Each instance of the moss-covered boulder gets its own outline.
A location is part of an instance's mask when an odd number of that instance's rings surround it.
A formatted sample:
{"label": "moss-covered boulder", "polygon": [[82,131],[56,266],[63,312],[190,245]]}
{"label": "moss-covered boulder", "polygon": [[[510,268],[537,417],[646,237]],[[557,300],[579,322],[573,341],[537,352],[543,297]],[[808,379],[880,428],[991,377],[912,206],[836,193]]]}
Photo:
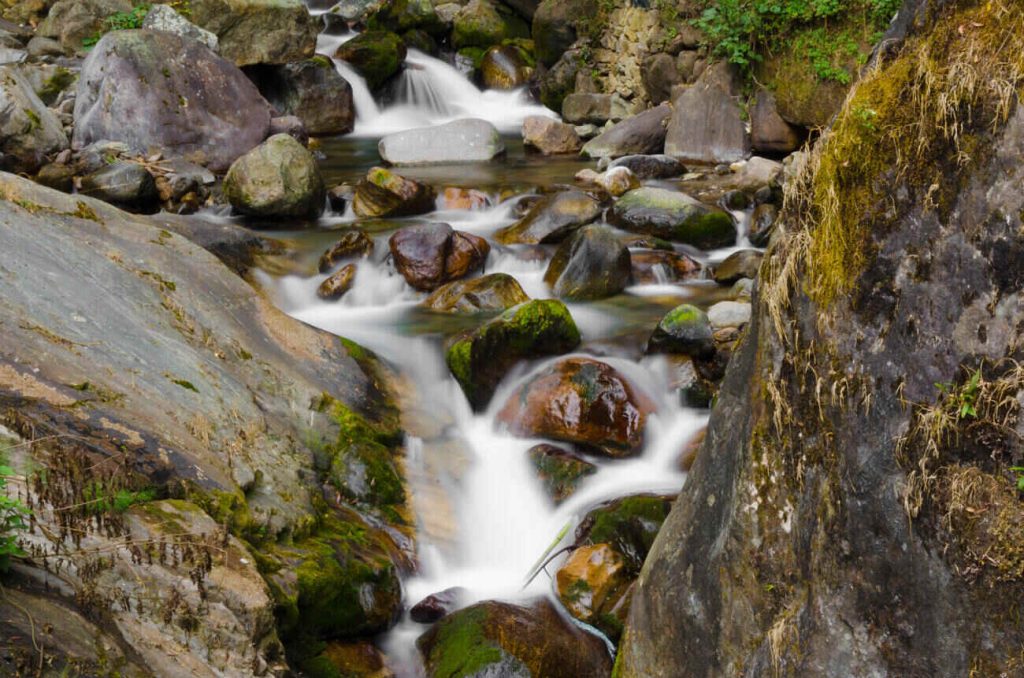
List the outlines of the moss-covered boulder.
{"label": "moss-covered boulder", "polygon": [[573,189],[555,193],[541,198],[522,219],[513,224],[498,231],[495,235],[497,241],[508,244],[534,244],[559,242],[578,228],[594,221],[600,216],[602,209],[599,201],[583,191]]}
{"label": "moss-covered boulder", "polygon": [[498,384],[511,367],[520,360],[565,353],[576,347],[580,341],[580,334],[568,310],[563,303],[553,300],[532,300],[511,308],[475,330],[454,338],[446,353],[447,364],[474,409],[481,409],[487,405]]}
{"label": "moss-covered boulder", "polygon": [[690,304],[683,304],[665,314],[648,340],[647,351],[654,353],[676,353],[704,359],[709,357],[715,352],[715,346],[712,327],[707,315],[704,311]]}
{"label": "moss-covered boulder", "polygon": [[524,86],[533,74],[533,69],[525,52],[515,45],[494,45],[484,53],[479,68],[481,81],[486,88],[491,89],[509,90]]}
{"label": "moss-covered boulder", "polygon": [[335,57],[349,62],[367,81],[368,86],[372,89],[377,88],[399,71],[406,57],[406,46],[398,35],[389,31],[371,30],[360,34],[340,46],[335,53]]}
{"label": "moss-covered boulder", "polygon": [[609,544],[600,543],[592,545],[585,545],[575,549],[556,573],[555,580],[557,594],[562,603],[572,616],[599,629],[615,643],[619,639],[628,611],[630,587],[634,579],[629,574],[625,558]]}
{"label": "moss-covered boulder", "polygon": [[486,0],[472,0],[455,16],[451,36],[452,45],[457,48],[474,47],[487,48],[493,45],[499,45],[505,40],[530,37],[529,25],[521,18],[504,5]]}
{"label": "moss-covered boulder", "polygon": [[317,294],[321,299],[334,301],[340,299],[352,286],[357,269],[355,265],[351,263],[344,266],[324,280],[317,288]]}
{"label": "moss-covered boulder", "polygon": [[536,599],[525,606],[495,601],[482,602],[449,615],[418,639],[417,645],[423,657],[428,678],[470,678],[488,676],[563,678],[598,677],[610,675],[611,661],[603,641],[565,621],[547,599]]}
{"label": "moss-covered boulder", "polygon": [[584,479],[598,471],[597,466],[571,453],[549,444],[540,444],[528,449],[528,456],[532,465],[535,469],[545,491],[555,504],[559,504],[573,494]]}
{"label": "moss-covered boulder", "polygon": [[497,415],[497,421],[515,435],[546,438],[572,443],[590,451],[612,457],[627,457],[638,453],[642,449],[647,416],[654,411],[654,404],[622,374],[606,363],[588,358],[570,357],[552,363],[532,374],[511,394]]}
{"label": "moss-covered boulder", "polygon": [[369,170],[364,178],[357,185],[352,207],[358,217],[384,217],[409,216],[431,212],[435,207],[436,191],[430,186],[404,177],[381,167],[374,167]]}
{"label": "moss-covered boulder", "polygon": [[320,22],[312,16],[301,0],[188,0],[189,18],[197,25],[217,35],[220,55],[240,66],[255,64],[283,64],[297,61],[314,56]]}
{"label": "moss-covered boulder", "polygon": [[495,273],[472,279],[455,281],[442,286],[434,292],[423,302],[423,306],[435,311],[454,313],[472,313],[504,310],[530,300],[516,279],[506,273]]}
{"label": "moss-covered boulder", "polygon": [[622,196],[609,211],[609,221],[627,230],[652,235],[676,242],[688,244],[707,249],[732,245],[736,240],[736,231],[730,216],[722,210],[702,203],[683,193],[660,188],[644,187],[629,192]]}
{"label": "moss-covered boulder", "polygon": [[395,674],[388,665],[384,655],[372,642],[364,640],[344,641],[333,640],[323,644],[323,649],[316,655],[296,662],[298,668],[306,678],[394,678]]}
{"label": "moss-covered boulder", "polygon": [[422,31],[428,34],[437,35],[443,32],[445,27],[430,0],[390,0],[381,5],[379,9],[367,19],[368,29],[388,31],[399,34],[414,30]]}
{"label": "moss-covered boulder", "polygon": [[544,275],[544,282],[550,286],[553,294],[559,298],[576,301],[601,299],[619,294],[631,281],[631,262],[629,250],[611,230],[604,226],[591,224],[578,230],[558,247]]}
{"label": "moss-covered boulder", "polygon": [[627,573],[634,578],[638,574],[675,499],[674,495],[637,494],[606,502],[589,511],[580,522],[575,534],[577,544],[593,545],[608,544],[623,557]]}
{"label": "moss-covered boulder", "polygon": [[304,146],[287,134],[277,134],[234,162],[229,169],[224,181],[224,193],[234,209],[244,214],[269,218],[314,218],[319,216],[325,208],[326,190],[317,162]]}

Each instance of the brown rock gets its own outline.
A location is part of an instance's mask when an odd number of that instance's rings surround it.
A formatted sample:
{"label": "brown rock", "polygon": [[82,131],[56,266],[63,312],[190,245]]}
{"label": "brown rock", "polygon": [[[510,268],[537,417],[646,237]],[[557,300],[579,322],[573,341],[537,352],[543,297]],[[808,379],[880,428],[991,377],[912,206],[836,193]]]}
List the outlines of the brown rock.
{"label": "brown rock", "polygon": [[660,250],[634,250],[630,252],[633,280],[635,284],[661,284],[693,279],[699,277],[701,270],[701,264],[686,255],[672,251]]}
{"label": "brown rock", "polygon": [[445,257],[445,281],[458,279],[481,267],[489,254],[490,246],[484,238],[472,234],[456,231],[452,235],[448,251]]}
{"label": "brown rock", "polygon": [[326,300],[335,300],[339,299],[351,288],[356,271],[356,264],[348,264],[337,271],[322,282],[317,291],[319,298]]}
{"label": "brown rock", "polygon": [[502,273],[495,273],[478,278],[454,281],[440,287],[423,302],[423,306],[436,311],[470,313],[485,311],[497,311],[507,309],[530,299],[519,284],[512,276]]}
{"label": "brown rock", "polygon": [[572,616],[601,630],[614,642],[620,636],[629,604],[621,605],[632,583],[622,556],[610,544],[603,543],[583,546],[573,551],[556,575],[556,587],[559,598]]}
{"label": "brown rock", "polygon": [[432,187],[406,178],[380,167],[374,167],[369,170],[365,178],[358,183],[353,201],[353,209],[359,217],[410,216],[429,212],[434,210],[436,194]]}
{"label": "brown rock", "polygon": [[545,116],[529,116],[524,121],[522,129],[524,144],[528,147],[533,148],[546,155],[578,153],[582,146],[582,142],[573,126]]}
{"label": "brown rock", "polygon": [[758,91],[750,110],[751,134],[751,144],[754,152],[789,153],[799,148],[802,136],[799,130],[784,120],[778,113],[774,96],[768,90],[762,89]]}
{"label": "brown rock", "polygon": [[468,592],[464,587],[452,587],[439,592],[429,595],[411,608],[410,613],[411,619],[417,623],[432,624],[453,611]]}
{"label": "brown rock", "polygon": [[521,220],[497,232],[494,237],[500,242],[507,244],[535,244],[559,242],[575,230],[597,219],[602,211],[600,203],[593,197],[579,190],[568,190],[546,196],[537,202]]}
{"label": "brown rock", "polygon": [[349,258],[370,256],[374,247],[372,239],[363,231],[357,228],[352,228],[344,231],[337,242],[324,252],[319,261],[319,272],[325,273],[341,260]]}
{"label": "brown rock", "polygon": [[486,51],[481,62],[480,69],[481,77],[485,87],[491,89],[509,90],[525,85],[533,73],[533,69],[527,65],[519,49],[510,45],[501,46],[495,45]]}
{"label": "brown rock", "polygon": [[389,246],[397,269],[411,286],[420,290],[430,291],[447,282],[457,279],[482,266],[489,252],[489,246],[485,240],[474,235],[453,231],[448,224],[434,222],[407,227],[395,233],[389,240]]}
{"label": "brown rock", "polygon": [[476,189],[457,187],[445,187],[442,192],[441,197],[442,208],[452,210],[476,210],[483,209],[490,206],[491,202],[489,196],[485,193]]}

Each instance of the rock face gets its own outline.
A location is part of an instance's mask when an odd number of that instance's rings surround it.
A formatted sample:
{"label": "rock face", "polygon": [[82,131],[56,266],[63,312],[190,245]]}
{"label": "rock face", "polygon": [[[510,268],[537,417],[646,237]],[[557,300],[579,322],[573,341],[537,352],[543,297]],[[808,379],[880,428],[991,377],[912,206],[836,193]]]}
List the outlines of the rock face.
{"label": "rock face", "polygon": [[658,188],[645,187],[631,191],[620,198],[611,209],[608,216],[609,221],[629,231],[648,234],[673,241],[685,243],[704,248],[728,246],[735,242],[736,232],[730,217],[722,210],[705,205],[685,194]]}
{"label": "rock face", "polygon": [[543,279],[550,287],[553,294],[559,298],[576,301],[601,299],[619,294],[630,283],[631,263],[629,251],[619,238],[606,227],[591,224],[580,229],[560,245],[549,264]]}
{"label": "rock face", "polygon": [[75,103],[73,144],[77,149],[100,140],[123,141],[135,152],[147,154],[155,150],[222,170],[265,138],[270,126],[270,109],[255,87],[240,70],[198,43],[169,33],[142,30],[108,32],[93,49],[83,64]]}
{"label": "rock face", "polygon": [[473,676],[543,676],[549,678],[571,678],[608,676],[611,670],[611,660],[602,641],[563,620],[552,604],[547,599],[538,599],[525,606],[493,601],[478,603],[448,616],[417,640],[417,645],[424,658],[427,678],[469,678]]}
{"label": "rock face", "polygon": [[451,343],[446,354],[447,364],[473,407],[479,410],[486,406],[504,375],[520,360],[567,353],[580,343],[580,334],[568,310],[563,303],[553,300],[532,300],[511,308],[474,330],[458,337]]}
{"label": "rock face", "polygon": [[678,95],[672,103],[673,110],[666,133],[664,153],[680,160],[707,163],[729,163],[744,159],[750,154],[750,141],[738,103],[731,93],[716,82],[698,82]]}
{"label": "rock face", "polygon": [[492,311],[502,311],[529,300],[519,283],[512,276],[502,273],[496,273],[472,279],[451,282],[439,288],[424,301],[423,305],[432,310],[444,312],[469,313]]}
{"label": "rock face", "polygon": [[553,363],[530,376],[509,398],[497,415],[498,421],[506,425],[513,434],[529,437],[542,437],[580,445],[586,449],[612,457],[623,457],[638,453],[642,445],[647,416],[653,409],[653,404],[635,389],[625,377],[608,364],[588,358],[566,358]]}
{"label": "rock face", "polygon": [[313,56],[320,23],[312,17],[301,0],[190,0],[191,20],[199,26],[217,35],[219,43],[219,51],[222,56],[240,66],[255,64],[282,64],[301,60]]}
{"label": "rock face", "polygon": [[462,119],[434,127],[404,131],[386,136],[380,140],[378,148],[381,159],[393,165],[416,165],[485,162],[504,152],[504,146],[498,131],[491,123],[478,119]]}
{"label": "rock face", "polygon": [[224,193],[234,209],[244,214],[273,218],[316,218],[323,212],[326,202],[326,189],[316,161],[305,147],[286,134],[277,134],[236,161],[231,166],[224,180]]}
{"label": "rock face", "polygon": [[389,31],[371,30],[360,34],[341,45],[334,55],[352,64],[367,81],[368,86],[373,89],[377,88],[399,71],[406,57],[406,47],[398,35]]}
{"label": "rock face", "polygon": [[376,167],[370,169],[364,179],[358,183],[353,201],[353,209],[358,216],[371,217],[407,216],[421,214],[434,211],[436,194],[433,188],[393,173],[383,168]]}
{"label": "rock face", "polygon": [[[1007,613],[1017,608],[1022,585],[1020,532],[1024,511],[1007,467],[1020,457],[1022,425],[1018,407],[1007,417],[993,409],[1003,394],[1020,399],[1022,259],[1021,195],[1024,111],[1019,105],[994,116],[1003,95],[993,83],[1020,77],[1003,56],[1023,50],[1019,1],[1008,7],[970,3],[907,2],[886,40],[886,57],[865,75],[797,175],[755,295],[752,321],[729,366],[706,437],[681,494],[644,564],[620,652],[616,674],[625,678],[689,675],[961,675],[976,669],[990,675],[1017,672],[1024,627]],[[921,136],[906,126],[941,115],[951,100],[959,101],[959,137],[931,125]],[[957,138],[978,149],[968,169],[958,164]],[[979,86],[963,99],[964,67]],[[960,413],[960,398],[970,392],[975,414]],[[863,125],[865,110],[875,111],[871,125]],[[902,41],[900,31],[920,31]],[[927,83],[930,95],[915,100]]]}
{"label": "rock face", "polygon": [[522,131],[524,145],[533,148],[546,155],[578,153],[582,144],[574,126],[543,116],[529,116],[524,120]]}
{"label": "rock face", "polygon": [[394,234],[388,242],[397,269],[411,286],[419,290],[434,290],[443,284],[461,278],[483,266],[490,250],[487,241],[477,236],[453,230],[448,224],[434,222],[404,228]]}
{"label": "rock face", "polygon": [[46,162],[47,156],[53,155],[68,147],[68,141],[59,121],[34,92],[29,82],[17,68],[5,66],[0,68],[0,152],[2,156],[0,166],[7,170],[33,172]]}
{"label": "rock face", "polygon": [[593,158],[617,158],[623,156],[651,154],[660,153],[665,146],[666,128],[672,109],[664,104],[621,121],[611,128],[587,142],[583,148],[583,154]]}
{"label": "rock face", "polygon": [[301,120],[306,132],[312,136],[328,136],[349,133],[354,128],[355,114],[351,87],[328,60],[314,58],[280,66],[254,67],[246,71],[255,81],[261,93],[281,115],[294,115]]}
{"label": "rock face", "polygon": [[575,230],[597,219],[601,212],[600,203],[588,194],[577,190],[559,192],[543,198],[534,205],[523,219],[497,232],[494,236],[498,241],[509,244],[514,243],[533,244],[559,242]]}

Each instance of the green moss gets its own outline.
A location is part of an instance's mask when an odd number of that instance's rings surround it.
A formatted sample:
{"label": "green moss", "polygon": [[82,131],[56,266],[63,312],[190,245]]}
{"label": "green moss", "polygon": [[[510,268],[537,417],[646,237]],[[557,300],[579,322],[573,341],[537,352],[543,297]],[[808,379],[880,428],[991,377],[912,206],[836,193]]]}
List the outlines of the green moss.
{"label": "green moss", "polygon": [[695,306],[688,304],[683,304],[671,310],[663,319],[662,323],[668,325],[677,326],[686,324],[703,323],[707,321],[706,314],[700,309]]}
{"label": "green moss", "polygon": [[585,543],[593,545],[603,543],[610,544],[623,555],[630,571],[637,574],[671,508],[673,498],[651,495],[634,495],[610,502],[589,512],[580,525],[585,532]]}
{"label": "green moss", "polygon": [[41,100],[45,103],[49,104],[56,100],[60,93],[69,87],[76,79],[76,75],[69,70],[63,67],[58,67],[52,75],[44,81],[43,85],[38,94]]}
{"label": "green moss", "polygon": [[432,675],[448,678],[459,678],[472,676],[492,665],[501,662],[505,655],[504,651],[488,642],[485,633],[485,625],[487,621],[487,609],[483,607],[474,607],[446,618],[439,622],[437,633],[428,661],[433,670]]}

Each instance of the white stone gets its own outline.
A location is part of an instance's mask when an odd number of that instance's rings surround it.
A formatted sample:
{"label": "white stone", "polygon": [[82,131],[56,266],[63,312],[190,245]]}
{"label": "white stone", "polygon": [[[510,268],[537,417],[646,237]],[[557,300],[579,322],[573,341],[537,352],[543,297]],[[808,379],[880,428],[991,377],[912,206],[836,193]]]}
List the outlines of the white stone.
{"label": "white stone", "polygon": [[721,301],[708,308],[707,315],[713,329],[738,328],[748,323],[751,317],[751,303],[732,301]]}

